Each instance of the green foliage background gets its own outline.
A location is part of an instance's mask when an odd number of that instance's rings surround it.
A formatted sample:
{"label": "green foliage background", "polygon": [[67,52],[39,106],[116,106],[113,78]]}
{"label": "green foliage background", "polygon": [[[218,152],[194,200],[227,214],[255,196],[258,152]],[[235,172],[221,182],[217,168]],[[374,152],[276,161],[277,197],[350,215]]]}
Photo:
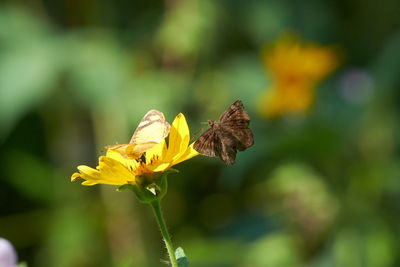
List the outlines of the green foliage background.
{"label": "green foliage background", "polygon": [[[242,100],[252,119],[251,125],[255,138],[255,146],[238,154],[236,165],[226,166],[217,159],[199,156],[178,166],[180,174],[169,176],[169,191],[163,202],[165,215],[175,246],[183,246],[191,266],[275,267],[284,266],[366,266],[370,267],[399,266],[400,174],[399,94],[400,78],[400,2],[395,0],[307,1],[213,1],[209,0],[121,1],[66,1],[33,0],[29,1],[3,1],[0,8],[0,236],[9,239],[17,248],[20,260],[31,266],[86,266],[166,266],[159,260],[168,258],[149,206],[140,204],[129,191],[117,192],[113,186],[84,187],[70,181],[70,176],[81,163],[94,167],[105,145],[127,142],[142,116],[151,108],[163,111],[170,123],[180,111],[186,115],[192,134],[199,134],[206,128],[200,122],[216,118],[236,99]],[[260,50],[265,43],[270,43],[286,31],[298,33],[303,39],[341,47],[344,55],[339,69],[318,87],[316,103],[305,116],[287,116],[273,120],[263,120],[256,112],[256,102],[259,94],[268,87],[270,80],[261,63]]]}

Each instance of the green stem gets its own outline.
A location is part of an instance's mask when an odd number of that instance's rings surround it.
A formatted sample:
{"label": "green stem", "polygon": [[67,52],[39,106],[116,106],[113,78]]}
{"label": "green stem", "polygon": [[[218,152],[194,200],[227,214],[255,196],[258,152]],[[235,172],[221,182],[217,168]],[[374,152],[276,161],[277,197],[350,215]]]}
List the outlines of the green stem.
{"label": "green stem", "polygon": [[170,259],[172,266],[173,267],[178,267],[177,261],[175,255],[171,240],[162,214],[159,200],[157,200],[150,203],[152,207],[158,223],[166,246],[167,248]]}

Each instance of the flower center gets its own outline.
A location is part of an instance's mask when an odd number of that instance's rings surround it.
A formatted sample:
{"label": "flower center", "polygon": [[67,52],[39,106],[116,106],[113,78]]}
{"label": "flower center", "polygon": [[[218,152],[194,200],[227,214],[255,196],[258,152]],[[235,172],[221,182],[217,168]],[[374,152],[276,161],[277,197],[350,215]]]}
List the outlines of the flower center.
{"label": "flower center", "polygon": [[146,158],[144,154],[141,157],[136,159],[136,160],[139,164],[136,169],[135,171],[135,175],[139,176],[145,174],[152,174],[153,172],[149,167],[154,165],[159,159],[159,156],[157,155],[153,155],[149,162],[146,162]]}

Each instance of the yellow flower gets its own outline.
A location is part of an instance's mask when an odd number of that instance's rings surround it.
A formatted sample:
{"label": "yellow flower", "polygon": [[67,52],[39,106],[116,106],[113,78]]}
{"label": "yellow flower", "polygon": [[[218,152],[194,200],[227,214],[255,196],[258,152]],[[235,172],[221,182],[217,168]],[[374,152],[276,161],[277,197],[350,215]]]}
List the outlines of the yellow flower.
{"label": "yellow flower", "polygon": [[169,136],[169,144],[167,145],[164,139],[145,153],[141,159],[133,159],[125,157],[113,150],[108,150],[105,156],[99,157],[99,165],[95,169],[82,165],[78,166],[79,172],[73,174],[70,181],[74,181],[81,178],[85,180],[82,185],[106,184],[119,186],[128,184],[135,186],[139,185],[143,180],[143,176],[147,179],[162,173],[166,171],[176,164],[191,158],[199,154],[198,152],[193,149],[193,144],[189,145],[190,138],[188,126],[184,115],[180,113],[176,117],[172,125]]}
{"label": "yellow flower", "polygon": [[338,63],[337,57],[331,48],[324,47],[313,43],[302,43],[294,37],[283,37],[270,47],[266,47],[263,55],[263,59],[266,70],[270,75],[272,79],[272,84],[270,88],[261,94],[259,101],[259,111],[262,116],[266,117],[270,117],[282,115],[286,113],[304,113],[311,105],[315,96],[315,86],[337,67]]}

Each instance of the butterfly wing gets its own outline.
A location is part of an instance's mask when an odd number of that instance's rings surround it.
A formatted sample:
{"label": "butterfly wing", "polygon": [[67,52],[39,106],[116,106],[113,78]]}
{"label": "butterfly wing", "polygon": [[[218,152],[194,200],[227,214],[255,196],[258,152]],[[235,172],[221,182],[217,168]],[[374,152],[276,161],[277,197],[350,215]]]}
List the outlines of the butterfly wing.
{"label": "butterfly wing", "polygon": [[128,155],[126,154],[130,154],[130,152],[132,149],[132,145],[126,144],[118,144],[116,145],[109,145],[104,148],[111,150],[112,150],[121,154]]}
{"label": "butterfly wing", "polygon": [[237,139],[232,135],[232,133],[216,126],[215,128],[211,128],[207,130],[204,134],[199,137],[194,144],[194,149],[205,156],[218,157],[227,164],[231,164],[235,163],[237,143]]}
{"label": "butterfly wing", "polygon": [[145,144],[138,145],[134,144],[123,144],[111,145],[104,147],[107,149],[115,151],[127,157],[136,159],[140,157],[143,152],[148,150],[153,147],[157,143],[147,143]]}
{"label": "butterfly wing", "polygon": [[219,156],[221,155],[221,141],[215,130],[211,128],[205,131],[195,142],[193,146],[194,149],[200,153],[204,155],[212,157]]}
{"label": "butterfly wing", "polygon": [[236,139],[229,130],[221,128],[218,132],[219,132],[219,136],[221,141],[221,153],[219,156],[222,161],[227,164],[231,165],[235,163],[236,156],[237,152],[237,141]]}
{"label": "butterfly wing", "polygon": [[221,115],[219,123],[220,124],[221,132],[226,134],[224,135],[227,136],[222,139],[224,140],[233,139],[232,145],[240,151],[244,151],[246,149],[254,145],[254,139],[252,131],[248,127],[250,122],[250,118],[241,101],[237,100]]}
{"label": "butterfly wing", "polygon": [[138,145],[150,143],[154,143],[156,144],[162,141],[168,134],[170,129],[170,125],[165,121],[165,118],[162,112],[155,110],[149,110],[143,118],[139,124],[132,137],[129,144],[134,144]]}
{"label": "butterfly wing", "polygon": [[145,114],[134,133],[129,143],[130,144],[124,144],[108,146],[106,148],[117,152],[131,158],[137,158],[146,151],[150,149],[158,143],[160,142],[169,134],[170,126],[165,120],[165,118],[162,112],[155,110],[151,110]]}
{"label": "butterfly wing", "polygon": [[243,151],[248,148],[254,145],[254,139],[252,131],[248,128],[244,129],[236,128],[231,128],[223,127],[225,128],[224,132],[228,132],[230,137],[234,141],[233,144],[239,151]]}
{"label": "butterfly wing", "polygon": [[238,100],[237,100],[221,115],[219,119],[219,123],[225,125],[223,126],[238,128],[248,128],[250,122],[250,118],[247,112],[244,108],[242,101]]}
{"label": "butterfly wing", "polygon": [[234,164],[236,158],[237,150],[242,151],[250,147],[254,144],[253,132],[248,127],[250,122],[250,118],[241,101],[237,100],[221,115],[218,122],[214,122],[210,124],[212,128],[208,129],[205,133],[198,138],[194,145],[195,150],[204,155],[209,156],[218,156],[227,164]]}

